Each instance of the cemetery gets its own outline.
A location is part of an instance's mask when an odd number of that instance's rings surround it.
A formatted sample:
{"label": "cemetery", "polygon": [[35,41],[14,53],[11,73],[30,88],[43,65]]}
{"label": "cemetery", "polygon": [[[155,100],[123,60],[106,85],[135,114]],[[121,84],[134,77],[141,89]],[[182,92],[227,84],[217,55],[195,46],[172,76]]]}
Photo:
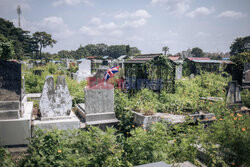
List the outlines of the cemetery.
{"label": "cemetery", "polygon": [[[16,11],[19,15],[19,27],[0,17],[0,166],[23,167],[43,166],[132,167],[176,166],[185,167],[247,167],[250,163],[250,59],[249,45],[250,36],[235,39],[229,48],[231,53],[208,53],[197,47],[189,48],[185,51],[181,51],[182,46],[178,46],[178,53],[170,54],[168,45],[162,46],[162,53],[144,53],[136,47],[125,44],[116,44],[110,45],[103,43],[92,44],[92,39],[101,34],[106,35],[112,40],[125,35],[117,29],[134,29],[145,24],[152,16],[142,9],[134,13],[127,12],[115,16],[116,19],[132,19],[120,25],[113,23],[101,25],[105,21],[95,17],[87,24],[93,28],[82,26],[77,33],[69,31],[63,31],[56,35],[56,39],[44,31],[31,33],[22,29],[20,23],[21,10],[19,5]],[[44,49],[48,46],[53,47],[63,34],[67,42],[75,46],[74,36],[79,35],[80,39],[89,40],[85,46],[77,43],[79,47],[75,50],[62,50],[55,53],[51,53]],[[50,22],[60,24],[61,28],[69,28],[61,18],[53,17],[44,18],[42,23],[36,25],[46,26]],[[146,48],[152,51],[156,50],[153,45],[160,45],[152,40],[141,39],[134,36],[130,40],[143,42],[147,41]],[[73,1],[57,1],[51,5],[57,7],[61,5],[73,5]],[[195,12],[186,13],[186,17],[195,17]],[[206,37],[205,33],[199,33],[195,37],[201,36]],[[129,42],[129,38],[124,38],[123,43]],[[175,38],[179,35],[169,31]],[[140,23],[136,24],[136,18],[140,19]],[[120,43],[120,40],[114,40],[114,43]],[[73,39],[68,40],[67,35]],[[92,10],[93,4],[89,4]],[[86,5],[91,2],[85,1]],[[52,29],[58,29],[48,26]],[[154,36],[153,32],[150,37]]]}

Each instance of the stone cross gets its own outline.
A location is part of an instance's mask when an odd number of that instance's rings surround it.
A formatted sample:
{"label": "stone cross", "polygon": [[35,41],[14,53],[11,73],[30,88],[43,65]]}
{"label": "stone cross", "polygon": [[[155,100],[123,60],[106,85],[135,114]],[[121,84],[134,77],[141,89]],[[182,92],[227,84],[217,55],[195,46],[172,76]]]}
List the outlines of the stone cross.
{"label": "stone cross", "polygon": [[39,105],[40,105],[40,109],[41,115],[42,118],[47,117],[54,117],[69,116],[70,113],[72,108],[72,99],[69,92],[64,76],[58,76],[57,82],[56,84],[56,88],[54,88],[54,80],[52,76],[47,76],[44,85]]}

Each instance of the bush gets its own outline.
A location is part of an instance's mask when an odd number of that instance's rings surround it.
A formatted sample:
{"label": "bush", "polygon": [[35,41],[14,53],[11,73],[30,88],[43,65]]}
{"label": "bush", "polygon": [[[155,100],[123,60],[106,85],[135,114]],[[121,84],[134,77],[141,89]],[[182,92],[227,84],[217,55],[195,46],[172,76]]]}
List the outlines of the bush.
{"label": "bush", "polygon": [[114,129],[107,128],[106,133],[99,129],[95,127],[91,127],[89,131],[85,131],[77,130],[72,132],[68,131],[64,131],[56,130],[44,132],[40,130],[36,131],[36,135],[32,139],[28,149],[28,154],[22,162],[21,166],[127,166],[131,165],[130,163],[122,162],[122,153],[123,151],[119,144],[116,143],[116,135],[114,135]]}
{"label": "bush", "polygon": [[3,167],[13,167],[15,166],[11,159],[10,153],[5,149],[1,147],[0,148],[0,166]]}
{"label": "bush", "polygon": [[250,91],[248,89],[244,89],[241,93],[241,96],[243,105],[249,108],[250,108]]}
{"label": "bush", "polygon": [[249,115],[246,115],[231,113],[231,115],[229,111],[224,113],[224,116],[217,117],[218,121],[214,122],[212,126],[207,129],[206,133],[203,133],[203,137],[201,142],[203,147],[206,151],[206,153],[209,157],[208,165],[212,166],[217,166],[220,164],[227,164],[231,166],[248,166],[250,163],[250,154],[249,156],[250,148],[250,135],[249,131],[250,119]]}

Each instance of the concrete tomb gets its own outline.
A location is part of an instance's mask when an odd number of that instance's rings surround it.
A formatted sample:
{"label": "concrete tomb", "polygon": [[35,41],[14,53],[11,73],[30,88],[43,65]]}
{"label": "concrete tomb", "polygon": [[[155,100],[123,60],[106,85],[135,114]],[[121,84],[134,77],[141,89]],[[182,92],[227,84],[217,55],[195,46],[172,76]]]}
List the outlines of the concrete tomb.
{"label": "concrete tomb", "polygon": [[230,83],[229,81],[229,86],[227,87],[229,87],[227,95],[226,103],[230,105],[239,104],[241,104],[240,88],[240,87],[237,82],[238,81],[231,81]]}
{"label": "concrete tomb", "polygon": [[114,124],[118,122],[118,121],[115,116],[114,107],[114,86],[110,83],[101,83],[92,87],[88,86],[85,89],[85,104],[79,104],[78,107],[78,111],[83,118],[86,125],[103,125]]}
{"label": "concrete tomb", "polygon": [[54,87],[54,80],[52,76],[47,76],[44,85],[39,104],[41,116],[40,120],[35,120],[34,122],[34,126],[37,127],[44,129],[51,129],[55,128],[67,130],[65,129],[75,129],[79,128],[79,121],[71,110],[72,110],[72,99],[69,92],[64,76],[58,76],[56,87]]}
{"label": "concrete tomb", "polygon": [[250,88],[250,63],[245,63],[244,66],[243,75],[242,84],[243,88]]}
{"label": "concrete tomb", "polygon": [[[0,60],[0,145],[17,145],[28,144],[29,141],[26,139],[30,137],[32,108],[33,108],[33,102],[27,102],[27,98],[25,95],[24,89],[22,89],[21,65],[21,64],[14,62],[4,61]],[[23,85],[24,87],[24,82]]]}
{"label": "concrete tomb", "polygon": [[86,78],[91,76],[91,60],[85,59],[79,64],[79,68],[77,69],[79,69],[73,76],[73,78],[79,82],[81,82],[81,81],[86,79]]}

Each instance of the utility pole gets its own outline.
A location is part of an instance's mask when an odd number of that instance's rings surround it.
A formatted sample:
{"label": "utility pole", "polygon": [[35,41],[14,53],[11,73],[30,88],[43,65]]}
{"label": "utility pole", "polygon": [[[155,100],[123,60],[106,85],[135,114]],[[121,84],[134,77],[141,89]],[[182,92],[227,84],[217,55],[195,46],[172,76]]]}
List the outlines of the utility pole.
{"label": "utility pole", "polygon": [[20,29],[21,27],[20,18],[21,12],[21,8],[19,4],[17,8],[18,20],[18,25]]}

